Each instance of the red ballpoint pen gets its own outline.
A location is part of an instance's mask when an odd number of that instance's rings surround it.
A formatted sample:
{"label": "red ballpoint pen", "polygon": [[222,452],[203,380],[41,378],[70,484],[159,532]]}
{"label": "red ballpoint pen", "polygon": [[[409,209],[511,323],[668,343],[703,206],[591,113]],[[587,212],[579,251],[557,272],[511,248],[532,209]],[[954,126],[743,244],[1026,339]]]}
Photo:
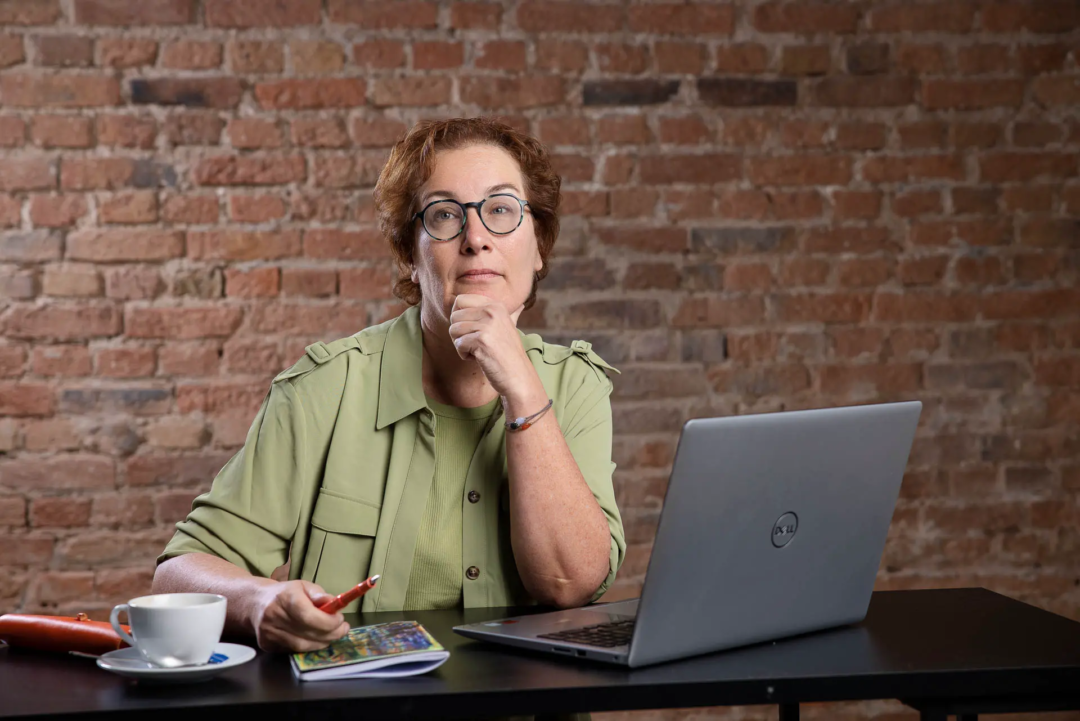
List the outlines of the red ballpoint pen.
{"label": "red ballpoint pen", "polygon": [[327,613],[335,613],[347,605],[352,601],[362,596],[376,585],[379,575],[375,575],[347,591],[338,595],[318,608]]}

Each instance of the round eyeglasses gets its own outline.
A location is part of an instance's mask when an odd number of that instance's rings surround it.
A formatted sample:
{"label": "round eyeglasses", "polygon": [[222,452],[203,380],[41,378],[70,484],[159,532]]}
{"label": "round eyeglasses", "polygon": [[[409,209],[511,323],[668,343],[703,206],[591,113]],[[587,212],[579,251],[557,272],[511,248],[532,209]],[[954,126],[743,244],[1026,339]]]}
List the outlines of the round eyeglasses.
{"label": "round eyeglasses", "polygon": [[436,200],[430,203],[414,216],[414,220],[419,219],[428,235],[438,241],[449,241],[461,234],[465,227],[467,208],[475,208],[482,223],[487,230],[496,235],[506,235],[517,229],[522,222],[528,202],[510,194],[496,194],[476,202],[463,203],[450,199]]}

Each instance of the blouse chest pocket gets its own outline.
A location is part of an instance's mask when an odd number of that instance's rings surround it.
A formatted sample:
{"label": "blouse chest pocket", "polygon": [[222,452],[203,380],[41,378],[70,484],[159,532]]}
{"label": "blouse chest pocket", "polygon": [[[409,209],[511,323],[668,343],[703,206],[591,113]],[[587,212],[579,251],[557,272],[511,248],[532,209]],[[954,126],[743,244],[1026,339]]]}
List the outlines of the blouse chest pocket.
{"label": "blouse chest pocket", "polygon": [[[370,562],[381,509],[367,502],[323,489],[317,498],[311,520],[311,533],[301,575],[302,579],[316,583],[328,593],[337,595],[366,579]],[[358,599],[345,607],[343,613],[355,612],[360,604]]]}

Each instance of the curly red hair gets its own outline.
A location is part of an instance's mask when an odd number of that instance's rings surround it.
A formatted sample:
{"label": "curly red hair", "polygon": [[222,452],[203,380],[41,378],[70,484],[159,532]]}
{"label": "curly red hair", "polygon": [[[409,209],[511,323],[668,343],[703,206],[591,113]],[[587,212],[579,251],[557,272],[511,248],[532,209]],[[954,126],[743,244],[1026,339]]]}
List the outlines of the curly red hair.
{"label": "curly red hair", "polygon": [[[538,140],[494,119],[479,117],[420,121],[395,145],[375,187],[374,196],[380,229],[389,242],[399,271],[399,279],[395,282],[394,295],[410,305],[417,305],[421,299],[421,289],[410,277],[417,231],[414,215],[419,210],[417,192],[433,173],[437,152],[477,145],[491,145],[505,150],[516,160],[521,171],[543,266],[536,276],[536,281],[543,279],[550,270],[547,261],[559,232],[559,210],[561,179],[553,169],[545,148]],[[535,303],[537,282],[524,305],[528,309]]]}

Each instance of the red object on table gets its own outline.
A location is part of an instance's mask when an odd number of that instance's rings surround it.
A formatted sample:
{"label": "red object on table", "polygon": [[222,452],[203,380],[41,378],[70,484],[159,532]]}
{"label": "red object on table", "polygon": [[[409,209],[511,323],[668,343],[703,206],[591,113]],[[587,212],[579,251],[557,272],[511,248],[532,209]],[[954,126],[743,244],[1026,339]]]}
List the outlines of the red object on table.
{"label": "red object on table", "polygon": [[318,607],[322,611],[329,613],[335,613],[347,605],[352,601],[362,596],[376,585],[379,575],[374,575],[351,589],[343,593],[338,595],[333,599]]}
{"label": "red object on table", "polygon": [[[98,655],[129,646],[115,632],[109,622],[92,621],[83,612],[74,617],[22,614],[7,614],[0,616],[0,639],[12,646],[39,650],[63,652],[75,651],[88,654]],[[130,633],[129,626],[122,626],[124,630]]]}

